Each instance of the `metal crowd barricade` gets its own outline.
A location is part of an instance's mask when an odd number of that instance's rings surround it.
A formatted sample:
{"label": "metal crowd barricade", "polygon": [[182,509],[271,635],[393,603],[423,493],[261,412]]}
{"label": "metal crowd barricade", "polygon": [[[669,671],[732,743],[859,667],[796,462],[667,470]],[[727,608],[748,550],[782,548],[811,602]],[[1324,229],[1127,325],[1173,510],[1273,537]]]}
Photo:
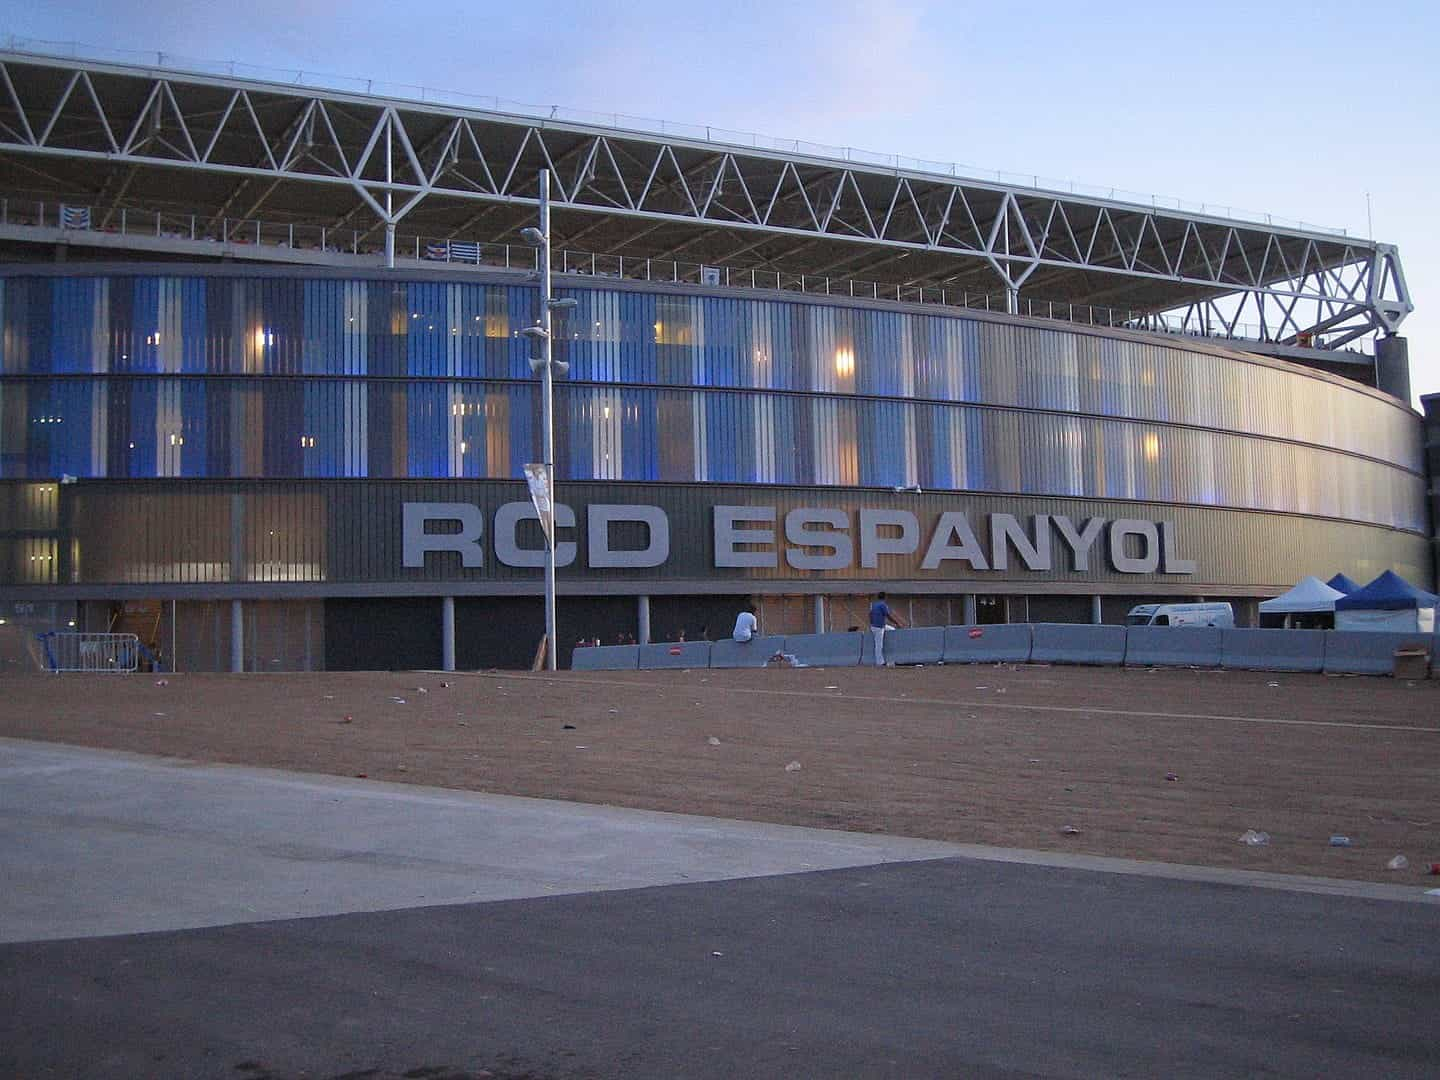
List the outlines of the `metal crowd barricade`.
{"label": "metal crowd barricade", "polygon": [[78,672],[130,674],[137,671],[140,657],[140,645],[137,635],[130,633],[103,633],[51,631],[37,635],[44,653],[46,669],[52,673]]}

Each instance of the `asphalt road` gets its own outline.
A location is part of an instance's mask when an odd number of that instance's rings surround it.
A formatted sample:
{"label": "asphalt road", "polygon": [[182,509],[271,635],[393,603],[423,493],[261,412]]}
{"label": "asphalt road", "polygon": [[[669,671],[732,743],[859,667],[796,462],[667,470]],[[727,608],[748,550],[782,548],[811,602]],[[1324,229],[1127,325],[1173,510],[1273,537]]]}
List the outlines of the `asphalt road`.
{"label": "asphalt road", "polygon": [[[0,946],[0,1075],[23,1077],[598,1077],[1237,1076],[1433,1076],[1440,1072],[1440,904],[1416,891],[1346,883],[1292,889],[1230,870],[1186,878],[1096,861],[1096,868],[973,854],[907,859],[902,846],[842,851],[847,835],[646,814],[614,824],[593,807],[554,803],[530,824],[537,852],[557,833],[583,831],[587,850],[607,852],[569,892],[547,895],[543,866],[518,898],[406,907],[391,874],[411,875],[414,889],[484,864],[484,843],[499,812],[487,796],[443,806],[446,828],[472,861],[439,857],[424,790],[407,799],[345,781],[168,763],[7,742],[0,793],[0,931],[25,911],[30,931]],[[315,883],[342,869],[317,911],[363,903],[367,865],[389,886],[387,908],[281,919],[285,898],[260,881],[266,921],[195,926],[196,897],[213,896],[215,880],[245,893],[245,875],[225,874],[240,856],[320,867]],[[44,939],[41,906],[54,908],[55,927],[75,926],[65,898],[80,889],[95,920],[141,903],[193,928]],[[300,838],[294,800],[315,797],[373,816],[329,851]],[[669,882],[690,871],[677,856],[656,871],[655,849],[681,850],[687,826],[711,838],[690,850],[696,866],[710,863],[716,843],[730,851],[732,878],[626,888],[626,875],[642,871]],[[53,897],[35,904],[37,851],[54,853]],[[834,869],[782,872],[829,851]],[[173,846],[156,817],[167,804],[177,816]],[[149,899],[126,882],[147,877],[156,884]],[[418,854],[397,864],[392,848],[410,843]],[[228,788],[246,792],[227,817]],[[197,817],[191,801],[210,800],[209,816]],[[116,839],[130,831],[134,863]],[[512,817],[505,844],[523,840]],[[247,871],[270,879],[266,863]]]}

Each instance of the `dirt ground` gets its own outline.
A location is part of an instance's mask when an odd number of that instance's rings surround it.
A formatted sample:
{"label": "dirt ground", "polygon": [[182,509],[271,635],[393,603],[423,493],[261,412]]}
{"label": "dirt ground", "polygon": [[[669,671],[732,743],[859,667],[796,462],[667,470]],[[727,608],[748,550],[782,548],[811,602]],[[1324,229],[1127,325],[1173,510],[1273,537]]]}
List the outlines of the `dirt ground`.
{"label": "dirt ground", "polygon": [[[195,759],[687,813],[1016,847],[1433,886],[1429,865],[1440,860],[1440,682],[1253,673],[1012,666],[529,674],[340,673],[269,675],[8,676],[0,680],[0,735]],[[1237,839],[1249,828],[1269,833],[1269,844],[1251,848]],[[1385,869],[1395,854],[1407,855],[1409,870]],[[1353,847],[1330,847],[1331,834],[1348,835]]]}

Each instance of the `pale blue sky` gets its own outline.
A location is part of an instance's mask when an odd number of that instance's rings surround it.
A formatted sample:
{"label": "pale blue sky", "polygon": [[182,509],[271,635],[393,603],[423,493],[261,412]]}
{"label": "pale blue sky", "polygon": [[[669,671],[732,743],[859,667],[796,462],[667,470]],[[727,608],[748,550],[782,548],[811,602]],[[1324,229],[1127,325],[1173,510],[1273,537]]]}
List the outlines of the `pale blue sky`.
{"label": "pale blue sky", "polygon": [[1398,244],[1418,311],[1407,321],[1415,394],[1440,392],[1440,224],[1431,195],[1440,158],[1440,5],[1412,0],[1372,6],[1328,0],[1178,4],[1143,2],[881,3],[731,0],[716,4],[545,0],[505,3],[416,0],[409,3],[256,1],[233,5],[124,0],[0,0],[0,33],[371,77],[554,104],[688,121],[1254,209],[1366,234],[1365,192],[1371,192],[1375,237]]}

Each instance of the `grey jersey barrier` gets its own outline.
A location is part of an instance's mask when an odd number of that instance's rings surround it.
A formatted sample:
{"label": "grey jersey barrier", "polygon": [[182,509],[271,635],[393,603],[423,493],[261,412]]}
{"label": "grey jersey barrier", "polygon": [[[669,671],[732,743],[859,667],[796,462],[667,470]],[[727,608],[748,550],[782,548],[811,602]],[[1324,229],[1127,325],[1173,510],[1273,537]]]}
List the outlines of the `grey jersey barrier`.
{"label": "grey jersey barrier", "polygon": [[1432,657],[1433,635],[1411,633],[1349,631],[1325,631],[1324,671],[1328,674],[1390,674],[1393,670],[1395,650],[1418,648],[1426,651],[1427,659]]}
{"label": "grey jersey barrier", "polygon": [[943,658],[946,663],[1012,663],[1029,661],[1032,653],[1032,627],[1028,624],[996,624],[947,627],[945,631]]}
{"label": "grey jersey barrier", "polygon": [[1121,665],[1124,661],[1126,646],[1126,627],[1088,624],[1057,624],[1039,623],[1032,626],[1033,641],[1030,659],[1035,662],[1107,665]]}
{"label": "grey jersey barrier", "polygon": [[749,642],[739,643],[731,639],[722,639],[712,644],[710,664],[711,668],[763,668],[774,654],[784,651],[785,638],[780,636],[753,637]]}
{"label": "grey jersey barrier", "polygon": [[[943,627],[905,628],[888,630],[885,636],[884,652],[886,661],[899,665],[938,664],[944,659],[944,643],[947,629]],[[873,644],[867,643],[862,648],[862,655],[865,663],[873,663]]]}
{"label": "grey jersey barrier", "polygon": [[835,632],[822,634],[789,635],[785,637],[782,651],[794,656],[797,662],[814,667],[854,667],[861,663],[862,651],[866,662],[873,662],[873,646],[868,644],[870,633],[850,632]]}
{"label": "grey jersey barrier", "polygon": [[1279,630],[1244,628],[1230,629],[1221,629],[1221,667],[1228,669],[1301,672],[1319,672],[1323,670],[1326,632],[1321,630]]}
{"label": "grey jersey barrier", "polygon": [[639,668],[647,670],[709,668],[712,643],[706,641],[698,642],[658,643],[639,646]]}
{"label": "grey jersey barrier", "polygon": [[1134,626],[1126,628],[1125,666],[1184,666],[1206,668],[1218,667],[1221,663],[1221,629],[1213,627],[1163,627]]}
{"label": "grey jersey barrier", "polygon": [[571,669],[581,671],[608,670],[634,670],[638,669],[639,646],[631,645],[622,646],[596,646],[575,648],[572,655]]}

